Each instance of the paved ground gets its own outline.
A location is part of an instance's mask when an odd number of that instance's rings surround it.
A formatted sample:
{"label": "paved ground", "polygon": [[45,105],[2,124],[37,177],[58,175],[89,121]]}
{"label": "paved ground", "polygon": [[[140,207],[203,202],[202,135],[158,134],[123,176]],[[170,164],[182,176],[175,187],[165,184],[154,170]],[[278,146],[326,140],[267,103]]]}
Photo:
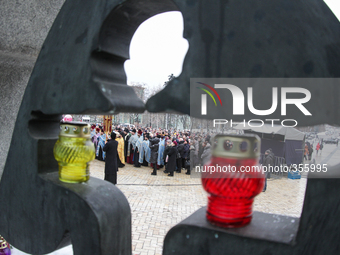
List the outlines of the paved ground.
{"label": "paved ground", "polygon": [[[147,255],[156,254],[162,254],[162,248],[164,237],[170,228],[184,219],[201,207],[207,205],[207,195],[202,187],[200,179],[195,178],[191,178],[183,173],[179,174],[175,174],[175,177],[169,177],[160,170],[157,176],[150,176],[151,169],[144,167],[138,169],[129,166],[122,169],[118,172],[118,186],[126,196],[130,204],[132,212],[132,238],[133,254]],[[301,212],[306,183],[306,179],[297,180],[283,179],[270,179],[268,182],[268,187],[266,192],[260,194],[255,201],[254,209],[258,211],[279,214],[289,215],[299,217]],[[103,167],[102,162],[95,161],[92,165],[93,166],[92,175],[103,178]],[[287,194],[288,190],[291,195]]]}
{"label": "paved ground", "polygon": [[[147,167],[135,168],[129,165],[119,170],[117,187],[122,190],[130,203],[132,214],[132,242],[133,254],[146,255],[162,254],[162,248],[164,237],[170,228],[175,225],[201,207],[206,205],[207,201],[207,196],[201,185],[200,179],[195,178],[191,178],[183,173],[177,174],[173,177],[169,177],[160,170],[157,176],[151,176],[151,168]],[[300,217],[304,196],[306,184],[306,178],[292,180],[284,177],[269,179],[267,190],[255,198],[254,210],[264,212]],[[330,163],[333,165],[340,162],[340,155],[335,145],[326,145],[321,155],[314,155],[317,163]],[[103,179],[104,162],[94,160],[90,166],[91,176]],[[66,255],[73,254],[71,245],[70,246],[51,254],[58,255]],[[26,254],[17,250],[13,250],[12,255]]]}

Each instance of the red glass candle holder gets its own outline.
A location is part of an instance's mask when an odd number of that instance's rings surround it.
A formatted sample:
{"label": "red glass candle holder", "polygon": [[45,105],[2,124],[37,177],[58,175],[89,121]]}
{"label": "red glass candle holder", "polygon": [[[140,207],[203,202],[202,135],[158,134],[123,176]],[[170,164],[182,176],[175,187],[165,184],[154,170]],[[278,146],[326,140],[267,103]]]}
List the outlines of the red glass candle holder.
{"label": "red glass candle holder", "polygon": [[264,175],[260,166],[258,163],[260,143],[260,138],[255,135],[231,136],[219,135],[215,137],[211,160],[207,165],[203,166],[201,170],[202,174],[202,184],[205,190],[209,193],[207,211],[207,220],[211,223],[218,226],[230,228],[237,227],[241,227],[249,224],[252,218],[252,209],[254,197],[262,191],[265,182]]}

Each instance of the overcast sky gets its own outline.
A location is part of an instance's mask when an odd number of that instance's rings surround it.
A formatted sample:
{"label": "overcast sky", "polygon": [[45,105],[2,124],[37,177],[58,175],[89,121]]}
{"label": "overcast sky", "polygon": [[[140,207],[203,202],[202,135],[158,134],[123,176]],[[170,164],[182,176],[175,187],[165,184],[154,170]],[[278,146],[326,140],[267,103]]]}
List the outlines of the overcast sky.
{"label": "overcast sky", "polygon": [[128,82],[144,82],[151,86],[155,86],[158,84],[164,84],[164,83],[172,72],[175,76],[179,76],[181,72],[184,58],[189,46],[187,40],[183,38],[183,20],[181,12],[167,12],[150,18],[140,25],[132,39],[130,47],[130,60],[125,61],[125,70],[128,78]]}
{"label": "overcast sky", "polygon": [[[172,72],[175,76],[179,76],[181,72],[184,58],[189,46],[187,41],[183,37],[183,20],[181,12],[167,12],[150,18],[140,25],[132,39],[130,47],[130,60],[125,61],[125,69],[129,85],[133,82],[140,82],[145,83],[152,87],[156,87],[163,84]],[[330,8],[340,20],[340,0],[324,0]]]}
{"label": "overcast sky", "polygon": [[340,21],[340,0],[324,0],[329,7],[338,18]]}

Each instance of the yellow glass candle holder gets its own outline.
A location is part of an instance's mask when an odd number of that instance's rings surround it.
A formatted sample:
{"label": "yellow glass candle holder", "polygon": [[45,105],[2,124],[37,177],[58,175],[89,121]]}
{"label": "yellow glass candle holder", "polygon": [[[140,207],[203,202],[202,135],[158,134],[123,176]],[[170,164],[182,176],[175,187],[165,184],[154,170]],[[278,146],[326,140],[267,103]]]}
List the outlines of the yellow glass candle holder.
{"label": "yellow glass candle holder", "polygon": [[95,149],[93,144],[90,139],[90,125],[85,123],[69,122],[60,124],[60,131],[59,138],[55,145],[53,150],[55,159],[58,161],[59,169],[59,179],[64,182],[73,183],[77,183],[84,182],[89,180],[89,162],[95,158]]}

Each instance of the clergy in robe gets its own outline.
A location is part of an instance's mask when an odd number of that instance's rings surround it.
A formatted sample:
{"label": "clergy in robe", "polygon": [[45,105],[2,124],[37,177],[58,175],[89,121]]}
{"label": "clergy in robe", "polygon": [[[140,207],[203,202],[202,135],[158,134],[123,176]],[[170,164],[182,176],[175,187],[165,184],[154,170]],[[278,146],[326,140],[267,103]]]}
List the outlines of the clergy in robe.
{"label": "clergy in robe", "polygon": [[104,145],[105,147],[106,138],[106,134],[104,134],[104,130],[102,129],[101,128],[100,135],[97,139],[98,143],[96,152],[96,156],[98,160],[105,161],[105,152],[103,150]]}
{"label": "clergy in robe", "polygon": [[149,134],[144,134],[144,141],[142,143],[141,149],[139,157],[139,163],[143,164],[141,165],[144,166],[148,166],[148,164],[150,160],[150,154],[151,152],[149,146]]}
{"label": "clergy in robe", "polygon": [[124,149],[124,145],[125,143],[123,137],[123,132],[119,133],[119,132],[116,133],[117,137],[116,140],[118,143],[118,149],[117,147],[118,153],[118,167],[122,168],[123,167],[125,166],[125,162]]}
{"label": "clergy in robe", "polygon": [[105,175],[104,180],[108,181],[114,184],[117,184],[117,180],[118,162],[118,153],[117,149],[118,147],[118,143],[115,139],[116,135],[113,131],[111,134],[111,139],[106,141],[103,150],[106,154],[105,167]]}
{"label": "clergy in robe", "polygon": [[126,162],[130,164],[133,164],[134,152],[136,144],[138,137],[136,133],[136,129],[133,129],[131,133],[131,135],[129,139],[128,140],[128,145],[127,158]]}
{"label": "clergy in robe", "polygon": [[158,156],[157,163],[160,168],[164,166],[164,157],[163,157],[165,146],[165,140],[164,136],[161,136],[159,137],[160,139],[158,152]]}
{"label": "clergy in robe", "polygon": [[138,137],[136,143],[135,142],[134,157],[134,167],[139,167],[142,165],[139,162],[139,153],[141,149],[143,140],[142,131],[140,130],[138,130],[137,137]]}

